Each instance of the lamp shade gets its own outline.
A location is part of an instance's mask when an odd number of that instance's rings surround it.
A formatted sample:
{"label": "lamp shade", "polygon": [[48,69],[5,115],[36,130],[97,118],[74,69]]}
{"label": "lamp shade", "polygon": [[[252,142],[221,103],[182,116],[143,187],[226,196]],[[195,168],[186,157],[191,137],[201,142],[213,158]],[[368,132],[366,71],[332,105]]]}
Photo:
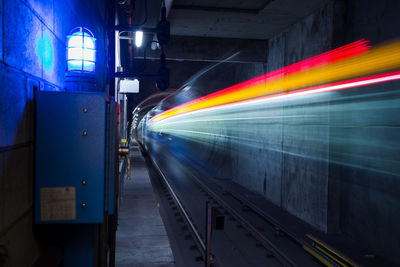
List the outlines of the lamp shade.
{"label": "lamp shade", "polygon": [[96,40],[92,32],[86,28],[82,27],[77,27],[72,30],[70,35],[68,35],[67,40],[67,70],[69,71],[91,73],[95,71],[96,49],[95,42]]}

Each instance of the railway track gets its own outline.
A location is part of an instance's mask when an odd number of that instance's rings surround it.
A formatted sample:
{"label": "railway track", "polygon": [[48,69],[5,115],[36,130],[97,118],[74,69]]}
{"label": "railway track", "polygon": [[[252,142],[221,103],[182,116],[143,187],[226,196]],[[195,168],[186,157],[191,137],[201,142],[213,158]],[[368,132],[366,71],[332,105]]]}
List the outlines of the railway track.
{"label": "railway track", "polygon": [[[221,211],[225,216],[225,229],[221,232],[214,231],[211,241],[211,266],[348,266],[356,266],[358,265],[332,248],[326,249],[324,245],[315,241],[311,235],[303,240],[298,238],[287,231],[277,222],[244,198],[236,193],[223,187],[210,179],[200,178],[181,166],[180,170],[185,178],[185,186],[182,188],[182,179],[167,177],[162,169],[169,169],[165,166],[161,166],[151,157],[152,164],[157,171],[170,204],[181,218],[180,222],[186,223],[184,229],[188,230],[200,256],[196,258],[205,262],[207,248],[205,215],[205,203],[208,202]],[[178,161],[173,164],[175,169],[179,163]]]}

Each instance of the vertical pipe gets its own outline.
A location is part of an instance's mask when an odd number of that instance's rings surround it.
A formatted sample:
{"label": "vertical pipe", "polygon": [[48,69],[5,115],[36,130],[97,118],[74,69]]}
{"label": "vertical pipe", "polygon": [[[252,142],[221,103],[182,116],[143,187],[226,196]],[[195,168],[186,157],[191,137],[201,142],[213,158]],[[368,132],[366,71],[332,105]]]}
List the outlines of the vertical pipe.
{"label": "vertical pipe", "polygon": [[115,92],[116,88],[115,83],[114,72],[115,74],[115,32],[116,14],[115,1],[113,0],[108,0],[108,20],[107,24],[108,28],[108,55],[109,53],[108,60],[109,84],[109,93],[108,91],[109,96],[113,97],[116,95]]}
{"label": "vertical pipe", "polygon": [[125,93],[123,96],[123,127],[122,139],[127,139],[127,120],[128,122],[127,113],[127,96]]}
{"label": "vertical pipe", "polygon": [[211,244],[211,240],[212,222],[211,224],[212,218],[212,209],[211,205],[207,200],[206,205],[206,236],[205,259],[205,265],[206,267],[210,267],[210,262]]}

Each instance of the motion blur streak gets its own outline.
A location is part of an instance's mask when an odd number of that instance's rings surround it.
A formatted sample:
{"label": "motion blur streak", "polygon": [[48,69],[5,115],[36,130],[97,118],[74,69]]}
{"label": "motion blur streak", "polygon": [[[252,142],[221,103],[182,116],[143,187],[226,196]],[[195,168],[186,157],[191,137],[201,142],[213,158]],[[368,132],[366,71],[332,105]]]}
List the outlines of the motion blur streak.
{"label": "motion blur streak", "polygon": [[159,140],[165,140],[165,146],[190,143],[197,144],[219,155],[233,155],[246,151],[255,151],[269,155],[289,155],[300,162],[327,162],[361,170],[388,175],[400,176],[400,164],[398,153],[400,146],[400,80],[400,41],[373,49],[362,54],[312,69],[294,71],[286,76],[260,85],[254,85],[222,95],[207,96],[195,101],[181,109],[175,109],[160,113],[157,119],[147,121],[146,131],[147,141],[154,144]]}
{"label": "motion blur streak", "polygon": [[[219,110],[221,109],[237,107],[245,105],[253,105],[257,103],[265,102],[282,99],[296,97],[306,95],[326,92],[346,89],[356,87],[370,85],[378,83],[392,81],[400,79],[400,71],[371,76],[368,77],[355,79],[343,82],[340,82],[327,85],[313,87],[294,91],[294,92],[283,93],[262,97],[222,105],[193,111],[171,117],[176,119],[183,118],[188,116],[192,117],[192,114],[199,113],[207,112],[213,110]],[[154,126],[158,127],[171,124],[169,117],[154,124],[150,124],[150,129],[156,129]]]}
{"label": "motion blur streak", "polygon": [[153,117],[151,121],[159,121],[168,117],[192,111],[225,104],[268,95],[291,91],[314,86],[337,82],[355,78],[394,70],[400,68],[400,40],[368,50],[369,48],[366,41],[359,41],[354,43],[310,59],[295,64],[287,67],[225,89],[178,106],[163,112]]}
{"label": "motion blur streak", "polygon": [[181,109],[204,100],[213,98],[218,96],[222,96],[230,93],[239,90],[262,84],[268,82],[281,78],[285,75],[289,75],[304,70],[324,66],[328,64],[363,54],[368,51],[369,47],[368,42],[364,40],[360,40],[355,42],[333,50],[310,58],[302,61],[277,70],[271,72],[252,79],[227,88],[207,95],[202,97],[185,103],[169,110],[170,111]]}
{"label": "motion blur streak", "polygon": [[[293,93],[283,97],[265,98],[217,107],[172,117],[159,122],[152,122],[148,129],[156,134],[147,136],[157,141],[161,135],[179,138],[198,143],[217,150],[224,154],[234,150],[241,150],[245,147],[266,151],[288,154],[296,157],[320,161],[328,161],[332,163],[396,176],[400,176],[400,163],[396,155],[400,146],[400,125],[398,117],[394,114],[399,110],[400,90],[393,90],[360,94],[356,92],[349,92],[345,95],[340,94],[336,91],[324,91],[320,93],[315,93],[328,88],[314,89],[314,93],[301,94]],[[400,71],[395,74],[379,78],[371,78],[365,85],[376,83],[380,80],[388,81],[400,80]],[[326,156],[326,147],[329,143],[330,157]],[[281,138],[284,131],[286,142]],[[353,82],[354,87],[360,82]],[[348,85],[344,84],[343,89]]]}

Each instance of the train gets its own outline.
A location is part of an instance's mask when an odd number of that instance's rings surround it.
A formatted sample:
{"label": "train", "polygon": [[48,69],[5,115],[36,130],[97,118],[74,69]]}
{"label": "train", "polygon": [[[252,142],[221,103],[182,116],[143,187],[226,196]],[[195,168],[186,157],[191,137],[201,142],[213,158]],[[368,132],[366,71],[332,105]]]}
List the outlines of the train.
{"label": "train", "polygon": [[[132,113],[131,140],[138,142],[146,153],[165,164],[182,164],[187,171],[215,179],[229,180],[251,191],[320,231],[327,233],[341,233],[362,242],[374,250],[374,239],[392,240],[392,236],[399,236],[400,211],[400,140],[400,42],[393,42],[372,48],[367,41],[361,40],[348,45],[237,84],[211,89],[196,85],[153,96],[139,105]],[[393,241],[387,248],[394,251],[400,249]],[[367,241],[364,232],[372,233]]]}

